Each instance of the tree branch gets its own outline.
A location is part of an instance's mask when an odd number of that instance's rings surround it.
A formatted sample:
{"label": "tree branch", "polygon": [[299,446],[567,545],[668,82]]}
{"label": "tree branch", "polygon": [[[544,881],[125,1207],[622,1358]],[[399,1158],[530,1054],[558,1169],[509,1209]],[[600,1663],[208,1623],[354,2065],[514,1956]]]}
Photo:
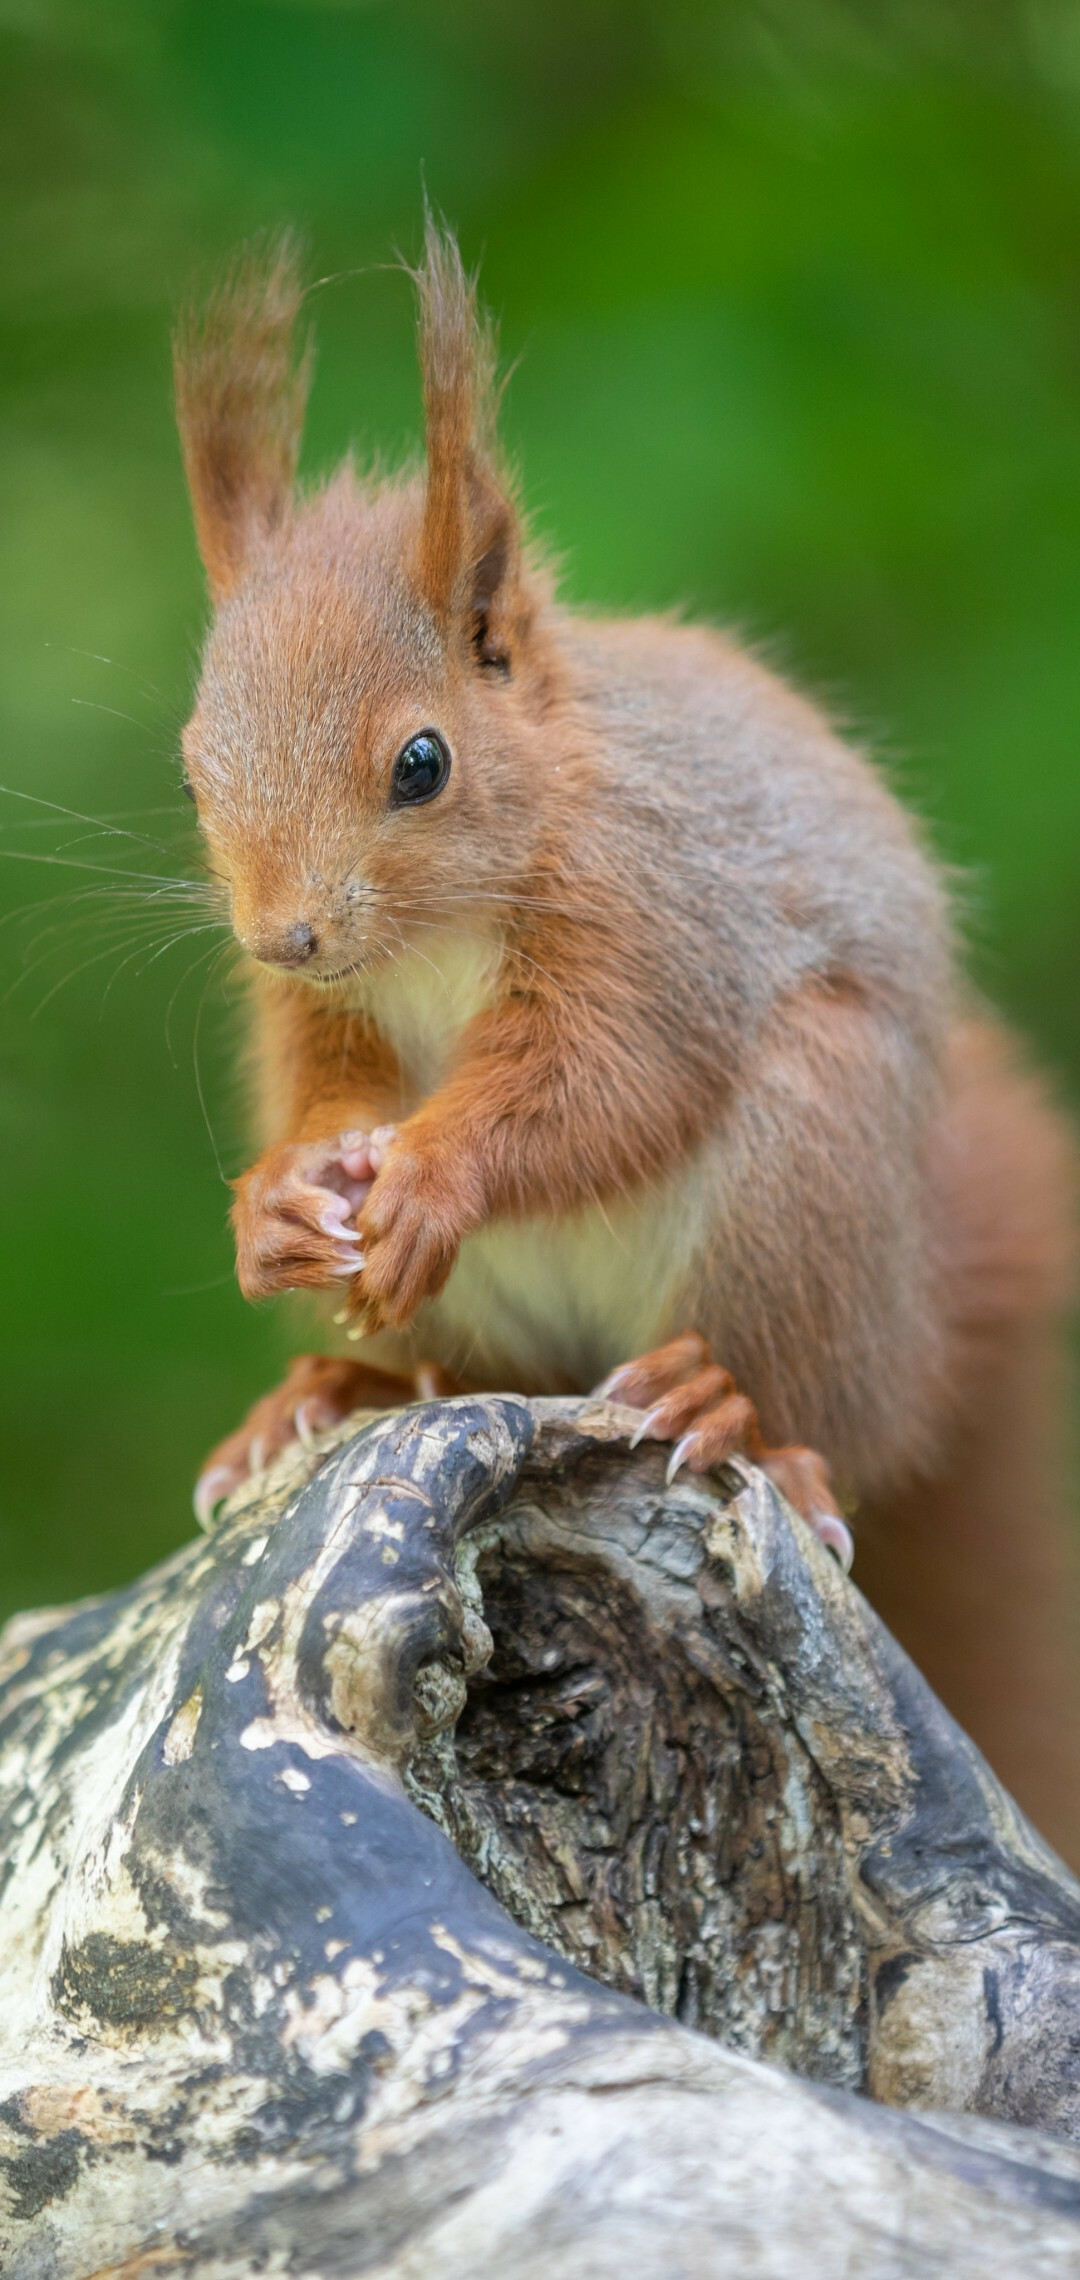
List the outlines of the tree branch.
{"label": "tree branch", "polygon": [[1053,2274],[1080,2271],[1080,2095],[1080,1894],[852,1587],[761,1476],[740,1465],[665,1489],[660,1452],[626,1447],[630,1412],[495,1397],[418,1406],[283,1462],[205,1538],[126,1593],[10,1626],[0,1661],[0,2235],[10,2280],[165,2273],[234,2280],[255,2270],[330,2276],[735,2273]]}

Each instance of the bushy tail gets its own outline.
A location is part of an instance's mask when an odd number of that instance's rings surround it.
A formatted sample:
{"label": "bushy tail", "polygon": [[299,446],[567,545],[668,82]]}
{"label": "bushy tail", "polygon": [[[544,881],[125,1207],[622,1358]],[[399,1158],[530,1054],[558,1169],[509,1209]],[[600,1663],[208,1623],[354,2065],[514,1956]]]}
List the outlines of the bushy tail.
{"label": "bushy tail", "polygon": [[1071,1392],[1067,1327],[1076,1267],[1077,1151],[1073,1133],[1040,1079],[1022,1066],[1010,1038],[990,1024],[972,1023],[955,1038],[947,1121],[934,1190],[947,1281],[952,1429],[941,1473],[912,1484],[885,1509],[865,1515],[855,1577],[1043,1834],[1080,1869],[1080,1537],[1070,1516]]}

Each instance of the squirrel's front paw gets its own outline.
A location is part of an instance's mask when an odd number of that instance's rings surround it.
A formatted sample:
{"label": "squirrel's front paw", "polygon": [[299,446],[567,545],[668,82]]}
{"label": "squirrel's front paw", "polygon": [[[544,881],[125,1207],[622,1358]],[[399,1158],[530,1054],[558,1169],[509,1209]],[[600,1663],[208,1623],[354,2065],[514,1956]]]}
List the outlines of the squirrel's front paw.
{"label": "squirrel's front paw", "polygon": [[385,1326],[404,1327],[424,1300],[437,1296],[452,1270],[463,1235],[480,1218],[460,1165],[454,1165],[452,1154],[432,1148],[411,1148],[404,1136],[388,1156],[358,1221],[359,1245],[364,1260],[362,1275],[349,1296],[349,1310],[357,1315],[363,1334]]}
{"label": "squirrel's front paw", "polygon": [[236,1184],[232,1214],[240,1288],[248,1299],[260,1299],[291,1288],[325,1288],[356,1276],[365,1261],[354,1218],[370,1193],[391,1134],[385,1130],[376,1135],[351,1130],[322,1141],[280,1144],[268,1150]]}

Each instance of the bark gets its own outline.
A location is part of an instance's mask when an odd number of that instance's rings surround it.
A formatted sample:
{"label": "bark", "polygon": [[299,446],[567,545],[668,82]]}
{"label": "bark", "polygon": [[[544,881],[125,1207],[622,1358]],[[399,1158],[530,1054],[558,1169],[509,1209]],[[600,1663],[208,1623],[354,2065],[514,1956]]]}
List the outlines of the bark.
{"label": "bark", "polygon": [[865,1603],[763,1479],[746,1466],[665,1488],[660,1451],[627,1449],[628,1411],[494,1397],[424,1405],[362,1426],[281,1464],[206,1537],[126,1592],[12,1624],[0,1649],[0,2260],[6,2280],[157,2274],[236,2280],[255,2272],[335,2280],[531,2280],[531,2275],[1080,2275],[1080,1888],[1036,1836]]}

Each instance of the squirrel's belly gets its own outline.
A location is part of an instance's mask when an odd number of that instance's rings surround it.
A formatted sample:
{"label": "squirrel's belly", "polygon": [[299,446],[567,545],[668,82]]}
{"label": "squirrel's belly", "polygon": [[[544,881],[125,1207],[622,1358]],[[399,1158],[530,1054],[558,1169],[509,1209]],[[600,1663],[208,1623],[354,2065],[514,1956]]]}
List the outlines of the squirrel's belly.
{"label": "squirrel's belly", "polygon": [[682,1325],[676,1319],[704,1245],[706,1184],[698,1168],[689,1168],[666,1187],[567,1217],[496,1223],[466,1240],[444,1293],[424,1314],[420,1340],[426,1353],[462,1378],[532,1392],[586,1391],[619,1362],[650,1347]]}

